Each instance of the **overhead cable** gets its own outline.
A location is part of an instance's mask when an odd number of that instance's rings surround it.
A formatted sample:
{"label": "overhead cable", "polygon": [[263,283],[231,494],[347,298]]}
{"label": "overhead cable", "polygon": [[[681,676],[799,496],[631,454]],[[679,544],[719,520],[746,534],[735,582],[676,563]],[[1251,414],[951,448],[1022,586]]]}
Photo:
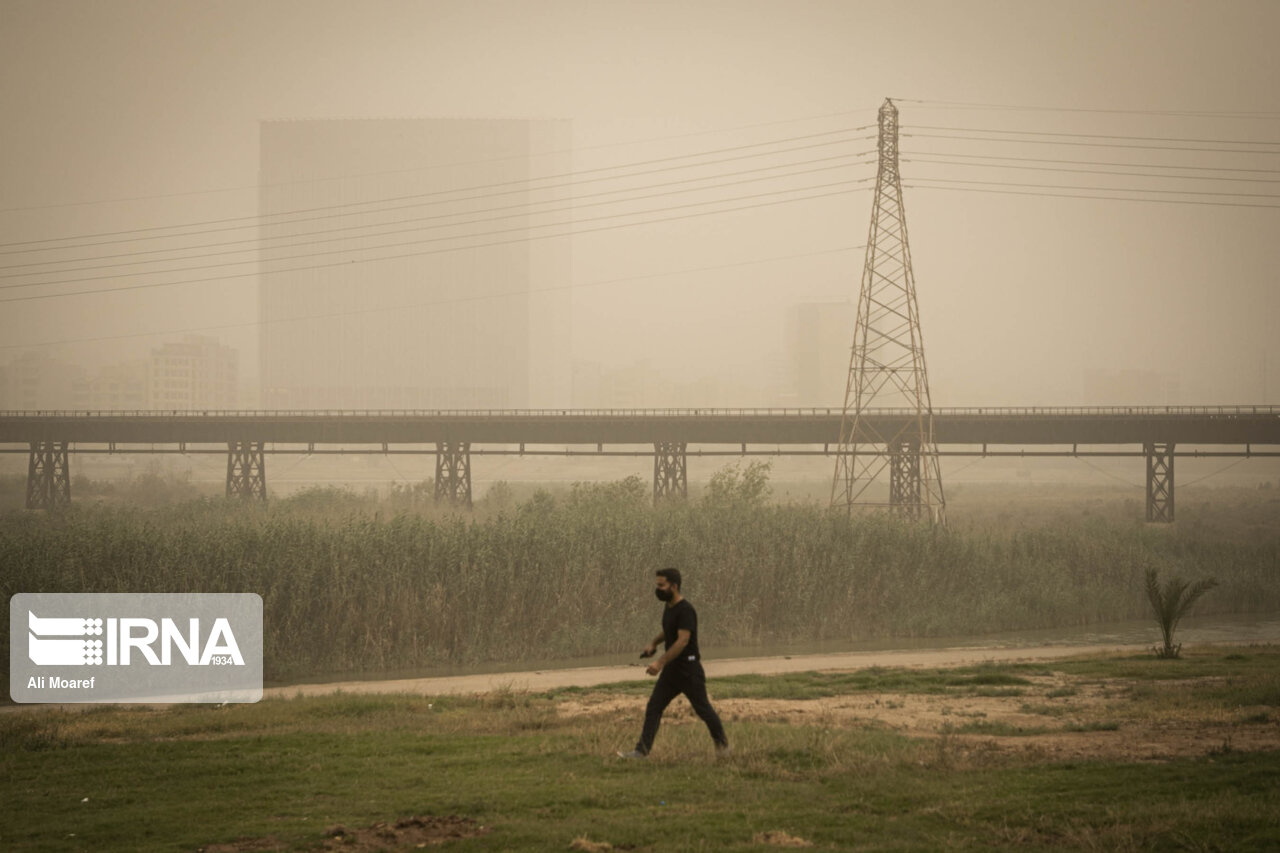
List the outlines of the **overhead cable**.
{"label": "overhead cable", "polygon": [[[60,274],[70,272],[218,256],[270,249],[287,248],[350,239],[376,237],[440,227],[451,227],[525,215],[530,216],[609,204],[620,204],[665,195],[712,190],[737,184],[786,178],[813,172],[866,164],[871,161],[859,161],[686,189],[582,204],[581,199],[716,180],[720,178],[771,171],[792,166],[807,165],[854,158],[859,154],[845,154],[659,183],[572,195],[567,206],[542,210],[525,210],[498,217],[447,222],[441,225],[358,234],[348,233],[342,237],[275,245],[269,243],[301,237],[349,232],[495,212],[517,211],[537,205],[550,204],[550,200],[529,202],[419,217],[412,217],[384,222],[341,226],[334,228],[288,233],[273,237],[257,237],[160,249],[142,250],[97,256],[80,257],[0,266],[0,270],[25,268],[168,253],[183,253],[176,257],[52,270],[29,270],[25,272],[0,274],[0,279],[32,275]],[[184,254],[193,249],[215,248],[248,244],[246,248],[200,254]],[[453,203],[455,199],[408,206],[413,207]]]}
{"label": "overhead cable", "polygon": [[[535,235],[512,239],[369,258],[363,258],[331,263],[223,275],[177,281],[145,283],[49,294],[38,294],[0,299],[0,303],[7,303],[178,286],[307,270],[329,268],[359,263],[368,263],[529,242],[533,240],[573,236],[720,214],[843,195],[858,190],[854,185],[871,179],[860,179],[753,195],[672,207],[668,210],[831,187],[842,186],[847,188],[790,199],[780,199],[728,208],[591,228],[579,229],[557,234]],[[549,227],[580,224],[572,221],[535,227]],[[521,228],[488,233],[495,234],[529,229]],[[582,221],[595,221],[616,216],[590,218]],[[624,215],[633,216],[656,211],[643,211]],[[474,234],[467,237],[488,236],[485,234]]]}
{"label": "overhead cable", "polygon": [[1280,169],[1191,165],[1161,163],[1159,164],[1052,158],[1035,158],[1002,154],[983,154],[928,151],[910,152],[903,149],[902,154],[908,157],[920,154],[957,158],[1006,160],[1023,162],[1130,167],[1202,171],[1272,174],[1280,174]]}
{"label": "overhead cable", "polygon": [[1101,134],[1049,131],[1021,130],[918,125],[911,124],[909,128],[926,130],[1009,135],[1050,136],[1076,138],[1105,139],[1117,139],[1135,141],[1159,141],[1229,145],[1261,145],[1280,146],[1280,141],[1272,140],[1229,140],[1209,138],[1194,138]]}
{"label": "overhead cable", "polygon": [[158,336],[206,332],[342,317],[471,302],[569,290],[575,290],[751,266],[768,263],[837,254],[864,249],[864,244],[817,251],[676,270],[573,284],[557,285],[491,294],[479,294],[389,306],[380,306],[277,319],[124,334],[76,338],[20,344],[0,343],[0,350],[82,343],[100,342]]}
{"label": "overhead cable", "polygon": [[[14,212],[154,200],[252,190],[257,191],[277,187],[306,185],[381,176],[424,172],[442,169],[544,157],[568,155],[589,151],[647,144],[779,125],[821,120],[871,112],[871,108],[769,121],[737,126],[618,142],[579,146],[571,148],[546,151],[534,151],[522,154],[468,161],[457,161],[412,168],[376,171],[270,183],[158,194],[6,208],[0,208],[0,213]],[[876,128],[875,123],[854,128],[855,131]]]}
{"label": "overhead cable", "polygon": [[1280,183],[1280,178],[1260,178],[1226,177],[1206,175],[1158,174],[1129,171],[1086,169],[1074,169],[1050,166],[1036,166],[1002,163],[979,163],[962,161],[913,157],[903,157],[900,162],[959,166],[979,168],[989,168],[1055,172],[1073,174],[1130,176],[1172,180],[1226,181],[1255,184],[1262,183]]}
{"label": "overhead cable", "polygon": [[[234,222],[258,224],[265,220],[297,214],[348,209],[370,205],[475,191],[597,173],[764,147],[787,142],[802,141],[850,132],[854,129],[842,129],[678,155],[523,179],[354,202],[350,202],[262,214],[125,230],[4,243],[0,243],[1,254],[74,248],[103,244],[98,243],[19,249],[10,248],[16,246],[34,246],[63,241],[140,234],[198,226],[222,225]],[[875,138],[869,136],[840,140],[836,142],[845,142]],[[153,237],[190,236],[180,233],[157,235]],[[690,168],[705,164],[693,163]],[[538,187],[527,187],[532,191]]]}
{"label": "overhead cable", "polygon": [[1133,149],[1153,151],[1183,151],[1207,153],[1219,153],[1253,155],[1273,155],[1280,154],[1280,149],[1273,151],[1244,150],[1240,149],[1178,146],[1157,146],[1137,144],[1092,142],[1033,139],[1014,139],[986,136],[960,136],[948,134],[920,133],[903,133],[903,137],[926,138],[996,142],[1008,144],[1026,144]]}
{"label": "overhead cable", "polygon": [[1171,204],[1267,209],[1280,210],[1280,205],[1237,202],[1218,202],[1188,199],[1175,199],[1058,192],[1052,193],[1011,190],[987,189],[980,187],[940,186],[917,182],[914,178],[910,183],[903,183],[904,188],[915,188],[953,191],[1026,196],[1044,198],[1067,198]]}
{"label": "overhead cable", "polygon": [[1091,108],[1034,105],[1018,105],[903,98],[893,98],[894,102],[933,105],[937,108],[950,109],[1007,111],[1108,114],[1207,118],[1215,119],[1280,120],[1280,112],[1272,111],[1216,110],[1167,110],[1145,109]]}

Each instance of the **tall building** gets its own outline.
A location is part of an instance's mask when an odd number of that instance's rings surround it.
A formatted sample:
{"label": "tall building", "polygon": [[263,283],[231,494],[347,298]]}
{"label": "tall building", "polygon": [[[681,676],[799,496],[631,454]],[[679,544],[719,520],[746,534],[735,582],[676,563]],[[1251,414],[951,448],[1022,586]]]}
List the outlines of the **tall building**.
{"label": "tall building", "polygon": [[260,380],[264,408],[508,408],[568,406],[571,386],[569,314],[569,238],[544,238],[570,229],[545,225],[573,219],[568,188],[570,124],[563,121],[440,119],[267,121],[261,124]]}
{"label": "tall building", "polygon": [[179,342],[168,342],[152,351],[149,363],[149,408],[160,410],[216,410],[236,408],[238,404],[238,355],[236,351],[212,338],[198,335],[187,335]]}
{"label": "tall building", "polygon": [[856,305],[850,301],[824,303],[804,303],[791,305],[786,314],[784,335],[788,372],[786,384],[789,388],[782,401],[786,405],[809,407],[839,407],[843,405],[848,378],[853,331],[856,319]]}

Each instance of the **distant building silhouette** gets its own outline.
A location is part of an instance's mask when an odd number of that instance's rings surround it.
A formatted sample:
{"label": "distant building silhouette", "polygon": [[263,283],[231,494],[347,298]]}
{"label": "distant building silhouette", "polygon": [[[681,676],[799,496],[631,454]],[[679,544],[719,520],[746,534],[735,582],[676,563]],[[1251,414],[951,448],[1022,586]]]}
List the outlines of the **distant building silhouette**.
{"label": "distant building silhouette", "polygon": [[850,349],[856,317],[856,306],[853,302],[796,303],[788,308],[785,319],[784,341],[787,364],[786,390],[781,401],[784,405],[839,408],[843,405],[849,370]]}
{"label": "distant building silhouette", "polygon": [[239,407],[238,351],[208,336],[188,335],[177,341],[170,341],[152,349],[149,357],[99,366],[92,372],[81,365],[71,364],[41,352],[27,352],[0,368],[0,410],[81,410],[104,411],[229,409]]}
{"label": "distant building silhouette", "polygon": [[162,410],[184,410],[229,409],[238,407],[238,352],[213,338],[197,335],[188,335],[178,342],[168,342],[153,350],[148,365],[149,395],[147,408]]}
{"label": "distant building silhouette", "polygon": [[[567,239],[541,239],[570,229],[539,226],[573,219],[566,176],[571,141],[568,121],[441,119],[273,120],[261,124],[260,376],[262,405],[267,408],[509,408],[568,405],[570,396],[569,309],[570,250]],[[556,213],[531,216],[530,204]]]}

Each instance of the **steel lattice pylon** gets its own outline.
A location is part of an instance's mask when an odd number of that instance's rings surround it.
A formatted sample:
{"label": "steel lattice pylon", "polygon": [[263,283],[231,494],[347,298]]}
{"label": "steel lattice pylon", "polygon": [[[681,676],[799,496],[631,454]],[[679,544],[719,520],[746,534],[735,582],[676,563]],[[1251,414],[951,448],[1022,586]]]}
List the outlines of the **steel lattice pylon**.
{"label": "steel lattice pylon", "polygon": [[[907,231],[898,158],[898,109],[888,98],[879,110],[879,165],[857,313],[831,499],[832,507],[885,506],[905,517],[945,524],[945,506]],[[873,407],[880,409],[900,409],[904,417],[882,433],[862,415]],[[891,470],[888,499],[867,491],[885,469]]]}
{"label": "steel lattice pylon", "polygon": [[265,460],[263,443],[259,441],[233,441],[228,443],[226,487],[226,496],[249,500],[266,501]]}
{"label": "steel lattice pylon", "polygon": [[26,499],[26,508],[33,509],[60,510],[70,505],[70,481],[68,447],[66,442],[38,441],[30,443],[29,464]]}
{"label": "steel lattice pylon", "polygon": [[470,467],[470,442],[460,441],[437,442],[434,498],[437,503],[444,500],[451,504],[464,506],[468,508],[472,507],[472,489]]}
{"label": "steel lattice pylon", "polygon": [[654,501],[655,505],[664,499],[687,498],[687,442],[654,442]]}

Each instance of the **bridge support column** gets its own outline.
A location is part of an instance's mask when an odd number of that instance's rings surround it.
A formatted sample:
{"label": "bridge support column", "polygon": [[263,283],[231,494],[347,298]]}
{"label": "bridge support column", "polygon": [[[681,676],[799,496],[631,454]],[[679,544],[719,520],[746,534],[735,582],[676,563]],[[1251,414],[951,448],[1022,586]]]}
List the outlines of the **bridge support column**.
{"label": "bridge support column", "polygon": [[434,496],[435,501],[447,500],[451,504],[464,506],[470,508],[472,504],[472,490],[470,466],[469,442],[455,442],[437,442],[436,466]]}
{"label": "bridge support column", "polygon": [[235,497],[246,500],[256,499],[262,501],[266,501],[265,461],[262,441],[233,441],[228,443],[226,494],[228,498]]}
{"label": "bridge support column", "polygon": [[687,459],[685,442],[655,442],[654,447],[654,500],[655,504],[666,498],[687,498]]}
{"label": "bridge support column", "polygon": [[26,505],[27,509],[38,509],[55,510],[70,505],[70,484],[69,461],[66,442],[38,441],[30,442]]}
{"label": "bridge support column", "polygon": [[921,512],[921,476],[920,465],[921,459],[918,443],[910,441],[900,441],[889,446],[890,490],[890,504],[892,512],[910,520],[918,520]]}
{"label": "bridge support column", "polygon": [[1146,443],[1144,447],[1146,462],[1146,521],[1152,523],[1173,523],[1175,519],[1174,443]]}

